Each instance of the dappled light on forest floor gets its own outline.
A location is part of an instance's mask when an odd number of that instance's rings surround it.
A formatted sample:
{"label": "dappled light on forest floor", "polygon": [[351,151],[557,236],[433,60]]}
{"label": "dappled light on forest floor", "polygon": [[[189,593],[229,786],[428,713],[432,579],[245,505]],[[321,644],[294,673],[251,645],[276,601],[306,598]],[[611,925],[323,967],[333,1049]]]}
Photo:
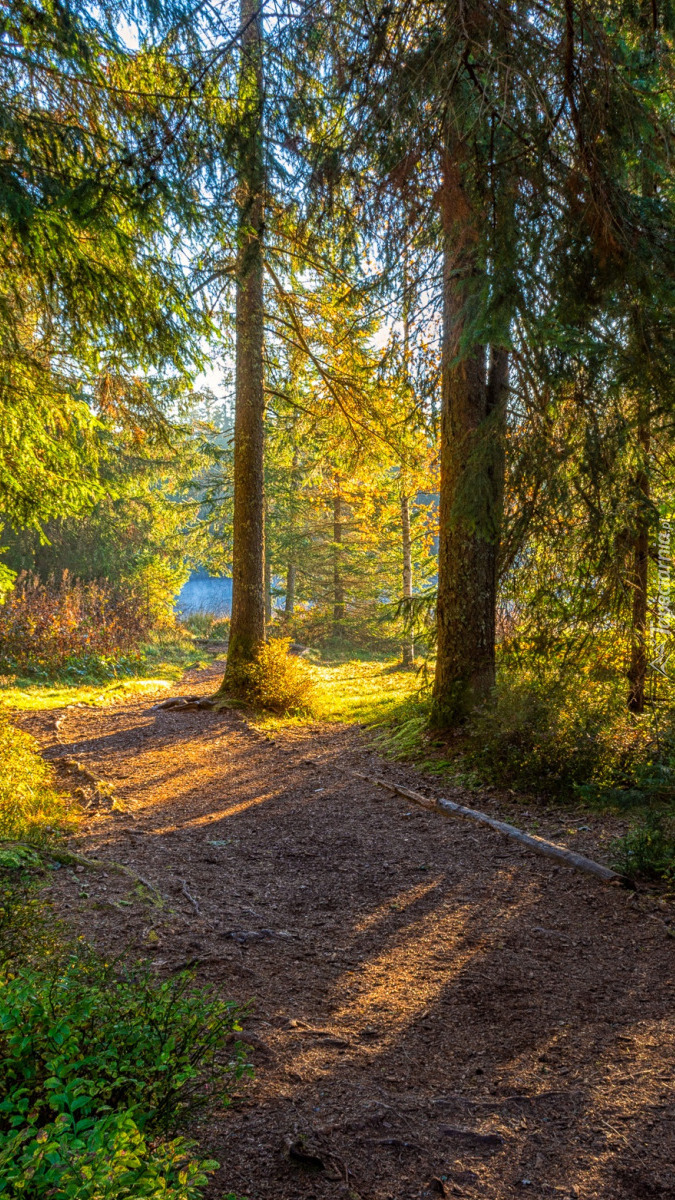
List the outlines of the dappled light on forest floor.
{"label": "dappled light on forest floor", "polygon": [[372,1048],[379,1054],[406,1026],[411,1024],[437,1002],[446,986],[475,958],[489,951],[502,925],[498,919],[495,927],[476,936],[476,924],[481,925],[479,907],[466,904],[449,904],[441,902],[439,907],[406,925],[404,937],[399,936],[393,945],[368,961],[348,978],[341,980],[336,989],[336,1007],[331,1016],[337,1025],[361,1035],[376,1019],[384,1019],[386,1027]]}
{"label": "dappled light on forest floor", "polygon": [[355,933],[361,933],[387,919],[392,912],[403,911],[435,890],[440,885],[440,876],[433,880],[402,890],[398,895],[389,898],[364,916],[355,926]]}
{"label": "dappled light on forest floor", "polygon": [[[241,813],[248,809],[262,804],[275,798],[279,793],[274,791],[233,805],[229,807],[203,816],[197,817],[181,823],[181,828],[195,829],[201,827],[206,827]],[[160,827],[154,831],[155,836],[160,836],[168,830]],[[167,828],[174,830],[176,825]]]}
{"label": "dappled light on forest floor", "polygon": [[[354,731],[338,724],[261,731],[236,713],[155,711],[146,699],[107,709],[76,708],[64,715],[55,745],[45,715],[31,717],[49,756],[68,753],[113,782],[129,811],[91,813],[78,844],[85,853],[122,861],[160,892],[163,902],[152,904],[122,877],[58,873],[51,886],[55,904],[109,954],[125,950],[149,958],[160,977],[193,963],[199,983],[251,1004],[246,1026],[257,1074],[228,1111],[201,1133],[223,1165],[222,1186],[259,1200],[333,1200],[347,1171],[350,1191],[363,1200],[432,1200],[436,1177],[451,1194],[502,1200],[526,1187],[531,1196],[586,1200],[632,1200],[674,1189],[675,1134],[670,1111],[675,1053],[671,940],[657,902],[648,912],[628,894],[552,865],[493,833],[416,808],[343,772],[345,766],[417,787],[426,785],[410,768],[377,760]],[[282,1148],[299,1137],[325,1167],[307,1171]],[[212,690],[218,667],[186,680],[184,690]],[[600,854],[589,829],[582,850]],[[578,825],[559,811],[559,829]]]}

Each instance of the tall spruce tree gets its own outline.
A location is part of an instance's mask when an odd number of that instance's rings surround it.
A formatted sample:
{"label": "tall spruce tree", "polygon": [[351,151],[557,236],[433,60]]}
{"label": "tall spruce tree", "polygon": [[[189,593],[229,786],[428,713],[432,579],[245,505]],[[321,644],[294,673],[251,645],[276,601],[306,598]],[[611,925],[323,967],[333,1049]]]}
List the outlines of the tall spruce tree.
{"label": "tall spruce tree", "polygon": [[234,453],[233,578],[232,617],[224,689],[236,687],[241,666],[254,658],[265,637],[264,502],[264,386],[263,367],[264,303],[263,299],[265,200],[265,167],[263,89],[263,18],[261,0],[241,0],[241,39],[238,96],[239,139],[237,157],[236,349]]}
{"label": "tall spruce tree", "polygon": [[427,288],[436,290],[442,315],[441,524],[437,615],[438,649],[434,694],[436,723],[451,724],[488,695],[494,682],[496,573],[499,550],[505,447],[505,401],[510,389],[509,354],[535,363],[544,346],[563,375],[596,319],[637,296],[640,307],[647,301],[647,269],[656,270],[663,303],[671,304],[667,273],[659,265],[669,218],[664,204],[661,224],[645,208],[632,171],[636,138],[648,134],[652,153],[667,172],[668,120],[642,86],[638,63],[632,52],[640,20],[633,5],[578,4],[569,0],[547,6],[484,0],[429,8],[412,0],[380,11],[374,21],[351,3],[341,9],[343,38],[326,36],[327,52],[353,98],[349,133],[361,170],[362,214],[380,239],[380,257],[395,260],[406,240],[426,249],[434,274],[427,277]]}

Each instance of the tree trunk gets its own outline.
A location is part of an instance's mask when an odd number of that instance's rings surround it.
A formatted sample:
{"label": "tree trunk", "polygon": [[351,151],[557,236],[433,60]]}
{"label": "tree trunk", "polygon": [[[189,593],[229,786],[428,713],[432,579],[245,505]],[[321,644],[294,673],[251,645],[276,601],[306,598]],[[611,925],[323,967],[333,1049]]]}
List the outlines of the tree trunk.
{"label": "tree trunk", "polygon": [[[639,459],[635,482],[637,517],[634,543],[631,584],[632,588],[631,655],[628,677],[628,710],[634,713],[643,713],[645,705],[648,658],[648,598],[650,507],[650,480],[649,465],[651,445],[650,410],[649,399],[643,394],[638,398],[637,419],[637,442]],[[648,0],[642,7],[647,33],[646,41],[649,58],[653,61],[657,53],[658,7]],[[645,197],[655,196],[656,180],[647,157],[642,164],[642,192]],[[649,353],[648,345],[636,313],[635,336],[640,349]]]}
{"label": "tree trunk", "polygon": [[284,611],[286,619],[290,619],[294,613],[296,568],[294,563],[289,563],[287,569],[286,591]]}
{"label": "tree trunk", "polygon": [[[412,598],[413,592],[412,551],[409,498],[407,494],[401,493],[401,518],[403,570],[402,574],[403,598],[408,600]],[[411,668],[414,664],[415,648],[412,627],[405,629],[404,641],[402,649],[402,664],[404,668]]]}
{"label": "tree trunk", "polygon": [[264,197],[262,30],[260,0],[241,0],[242,35],[239,86],[239,116],[238,241],[236,273],[236,331],[233,542],[233,602],[225,685],[235,684],[239,667],[253,659],[265,636],[264,551],[264,491],[263,468],[264,428],[263,353],[263,255]]}
{"label": "tree trunk", "polygon": [[333,499],[333,637],[342,638],[344,631],[345,603],[342,570],[343,517],[342,502],[338,483],[338,488]]}
{"label": "tree trunk", "polygon": [[458,146],[445,159],[442,191],[444,304],[443,308],[440,512],[437,624],[438,641],[433,718],[436,725],[444,728],[457,722],[475,705],[488,697],[495,682],[496,567],[503,499],[504,447],[504,404],[508,367],[508,352],[499,349],[491,355],[489,377],[486,370],[486,350],[481,344],[466,348],[463,344],[478,268],[476,259],[477,221],[462,187]]}
{"label": "tree trunk", "polygon": [[264,586],[265,608],[265,620],[267,624],[272,621],[272,584],[271,563],[267,533],[267,509],[265,506],[265,530],[264,553]]}
{"label": "tree trunk", "polygon": [[[288,533],[291,550],[291,554],[295,554],[296,505],[299,483],[299,473],[298,469],[299,457],[297,446],[294,446],[290,478],[290,505]],[[296,584],[296,564],[293,558],[289,558],[287,569],[286,589],[284,609],[285,618],[288,622],[294,613]]]}
{"label": "tree trunk", "polygon": [[641,460],[635,481],[636,498],[638,507],[636,530],[633,547],[633,559],[631,576],[632,598],[631,655],[628,677],[629,686],[628,707],[631,712],[640,713],[644,712],[648,658],[648,592],[650,483],[648,469],[650,446],[650,427],[648,401],[642,398],[639,403],[637,426],[637,439]]}

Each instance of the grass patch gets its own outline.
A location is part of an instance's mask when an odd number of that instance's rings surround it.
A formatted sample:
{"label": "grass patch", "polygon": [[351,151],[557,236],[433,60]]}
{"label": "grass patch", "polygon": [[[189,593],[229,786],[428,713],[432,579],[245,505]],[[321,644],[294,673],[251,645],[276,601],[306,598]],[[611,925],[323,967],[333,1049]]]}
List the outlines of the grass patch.
{"label": "grass patch", "polygon": [[76,808],[68,798],[53,789],[51,769],[37,752],[36,744],[31,737],[0,718],[0,840],[28,842],[41,845],[55,836],[55,832],[68,831],[74,828],[77,822]]}
{"label": "grass patch", "polygon": [[393,658],[375,658],[369,655],[363,658],[329,662],[309,667],[315,681],[317,697],[317,706],[323,720],[356,723],[368,726],[378,726],[401,717],[402,709],[419,690],[419,677],[415,672],[395,670],[397,663]]}
{"label": "grass patch", "polygon": [[307,662],[305,668],[312,683],[311,712],[303,711],[292,714],[281,715],[270,712],[261,712],[256,715],[256,725],[267,730],[282,728],[286,725],[305,725],[309,720],[355,724],[375,728],[391,722],[400,717],[419,690],[419,678],[416,673],[396,670],[396,659],[368,656],[363,658],[317,663]]}
{"label": "grass patch", "polygon": [[181,634],[177,637],[159,639],[141,646],[129,674],[122,673],[109,679],[89,678],[83,668],[79,675],[63,680],[57,678],[37,683],[33,680],[14,677],[0,677],[0,708],[20,710],[37,710],[57,708],[78,702],[97,705],[105,705],[123,701],[136,694],[152,693],[180,679],[187,670],[207,666],[213,659],[194,644],[191,637]]}

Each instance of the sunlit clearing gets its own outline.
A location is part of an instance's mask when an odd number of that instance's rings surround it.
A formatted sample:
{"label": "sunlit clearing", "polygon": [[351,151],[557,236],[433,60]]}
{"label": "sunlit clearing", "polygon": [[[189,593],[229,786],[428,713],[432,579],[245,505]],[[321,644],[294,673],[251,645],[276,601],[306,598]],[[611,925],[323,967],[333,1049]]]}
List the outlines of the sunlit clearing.
{"label": "sunlit clearing", "polygon": [[322,717],[328,720],[374,724],[385,720],[393,714],[399,704],[419,690],[420,681],[415,671],[404,672],[392,670],[395,663],[393,659],[389,662],[360,662],[312,667],[312,672],[316,680]]}
{"label": "sunlit clearing", "polygon": [[170,682],[164,679],[129,679],[127,680],[113,680],[104,684],[48,687],[33,686],[24,688],[12,686],[3,688],[0,692],[0,706],[9,709],[32,711],[59,708],[78,703],[82,703],[94,706],[109,705],[122,702],[132,695],[151,694],[170,687]]}

